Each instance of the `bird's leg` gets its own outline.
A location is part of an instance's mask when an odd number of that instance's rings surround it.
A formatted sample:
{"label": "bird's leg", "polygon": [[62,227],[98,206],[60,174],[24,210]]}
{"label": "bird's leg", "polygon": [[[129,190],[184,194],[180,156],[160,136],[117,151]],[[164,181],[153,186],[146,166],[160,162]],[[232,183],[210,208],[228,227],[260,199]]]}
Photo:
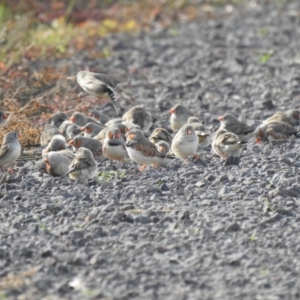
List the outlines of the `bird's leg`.
{"label": "bird's leg", "polygon": [[200,157],[196,152],[193,156],[194,161],[197,161],[201,159]]}
{"label": "bird's leg", "polygon": [[10,168],[8,168],[7,171],[12,174],[13,172],[14,174],[14,170]]}
{"label": "bird's leg", "polygon": [[139,171],[142,172],[146,169],[147,165],[145,164],[143,165],[139,168]]}

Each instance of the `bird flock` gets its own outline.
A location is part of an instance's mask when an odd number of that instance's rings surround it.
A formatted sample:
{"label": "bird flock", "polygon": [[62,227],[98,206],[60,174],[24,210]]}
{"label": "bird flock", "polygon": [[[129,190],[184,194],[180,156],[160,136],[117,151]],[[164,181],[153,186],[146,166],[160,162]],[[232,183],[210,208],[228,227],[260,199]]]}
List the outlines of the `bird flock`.
{"label": "bird flock", "polygon": [[[216,132],[210,132],[188,108],[181,104],[177,104],[169,110],[170,116],[170,127],[175,132],[174,136],[165,128],[155,128],[150,135],[149,131],[152,125],[152,117],[149,111],[142,106],[134,106],[124,113],[122,117],[111,119],[101,111],[91,110],[88,116],[76,111],[68,118],[66,114],[62,112],[55,113],[49,119],[41,136],[40,143],[44,148],[42,152],[42,160],[36,162],[43,171],[53,176],[68,175],[71,179],[84,181],[98,175],[98,164],[106,160],[123,162],[129,159],[139,164],[141,172],[150,164],[153,168],[168,167],[177,158],[184,161],[199,160],[201,156],[197,154],[198,147],[211,146],[213,152],[228,164],[239,164],[242,149],[244,144],[252,140],[258,143],[276,140],[285,140],[293,137],[300,138],[300,133],[297,128],[300,122],[300,109],[293,109],[285,111],[279,111],[264,121],[256,128],[238,120],[233,114],[228,113],[218,118],[220,126]],[[127,80],[120,76],[80,71],[77,75],[77,83],[89,94],[97,97],[107,93],[116,111],[119,115],[119,106],[116,101],[115,89],[118,84]],[[14,172],[11,168],[21,154],[18,132],[12,131],[5,134],[0,150],[0,166],[3,171]],[[0,110],[0,123],[6,122],[8,115]]]}

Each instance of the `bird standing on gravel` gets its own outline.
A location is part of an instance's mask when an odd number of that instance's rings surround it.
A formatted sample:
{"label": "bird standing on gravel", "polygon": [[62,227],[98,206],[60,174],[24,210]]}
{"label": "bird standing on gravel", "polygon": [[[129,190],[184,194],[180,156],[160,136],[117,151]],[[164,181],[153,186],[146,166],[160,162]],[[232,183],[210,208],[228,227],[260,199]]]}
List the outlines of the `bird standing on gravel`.
{"label": "bird standing on gravel", "polygon": [[89,94],[97,97],[107,93],[108,94],[117,114],[120,113],[115,101],[116,99],[115,93],[115,89],[118,84],[126,81],[126,78],[121,76],[105,74],[96,73],[85,71],[79,71],[77,74],[77,81],[80,86]]}
{"label": "bird standing on gravel", "polygon": [[242,149],[242,143],[239,139],[237,135],[224,129],[219,129],[216,133],[214,139],[212,143],[212,148],[215,153],[223,159],[225,160],[229,157],[239,157],[241,153]]}
{"label": "bird standing on gravel", "polygon": [[97,162],[95,160],[92,153],[89,149],[82,147],[77,150],[74,158],[69,167],[69,171],[65,174],[68,174],[71,179],[84,181],[88,179],[90,179],[96,176],[98,172]]}
{"label": "bird standing on gravel", "polygon": [[58,134],[57,134],[53,136],[48,145],[42,152],[43,155],[51,151],[56,151],[63,150],[67,148],[66,140],[65,139],[62,135]]}
{"label": "bird standing on gravel", "polygon": [[161,158],[158,158],[156,162],[155,163],[155,167],[166,167],[172,163],[175,157],[171,155],[169,155],[171,148],[170,150],[170,145],[166,142],[162,140],[160,141],[159,141],[155,144],[159,152],[165,156]]}
{"label": "bird standing on gravel", "polygon": [[44,160],[48,174],[52,175],[53,176],[61,176],[68,172],[69,168],[70,165],[75,156],[73,152],[68,149],[67,149],[55,152],[53,151],[49,152],[45,155]]}
{"label": "bird standing on gravel", "polygon": [[93,118],[94,118],[98,121],[103,125],[111,119],[105,114],[99,111],[95,110],[91,110],[88,115]]}
{"label": "bird standing on gravel", "polygon": [[75,124],[79,126],[83,126],[90,122],[100,125],[101,125],[97,120],[91,117],[86,116],[82,113],[78,112],[74,112],[70,118],[69,121],[70,121]]}
{"label": "bird standing on gravel", "polygon": [[198,143],[198,138],[194,129],[191,125],[187,124],[184,124],[179,130],[173,138],[171,147],[172,151],[175,155],[177,157],[184,160],[189,156],[193,155],[197,157],[196,153],[199,142]]}
{"label": "bird standing on gravel", "polygon": [[59,130],[55,125],[49,124],[45,124],[44,129],[40,138],[40,142],[41,146],[45,146],[48,145],[54,135],[59,134],[60,134]]}
{"label": "bird standing on gravel", "polygon": [[163,141],[171,145],[172,140],[172,136],[171,135],[166,129],[162,128],[155,128],[151,134],[149,138],[150,141],[155,144],[159,142],[159,141]]}
{"label": "bird standing on gravel", "polygon": [[126,149],[125,147],[125,143],[120,131],[118,127],[112,127],[114,128],[109,128],[106,133],[106,136],[102,148],[103,154],[111,160],[124,161],[125,158],[128,158],[128,154]]}
{"label": "bird standing on gravel", "polygon": [[10,168],[16,161],[21,154],[21,146],[18,139],[18,133],[17,131],[13,131],[5,134],[0,150],[0,166],[3,171],[8,168],[9,173],[14,171]]}
{"label": "bird standing on gravel", "polygon": [[69,145],[73,146],[73,148],[75,151],[80,148],[83,147],[89,149],[95,157],[102,157],[102,145],[101,141],[97,139],[80,136],[79,136],[74,137],[70,142],[69,140]]}
{"label": "bird standing on gravel", "polygon": [[199,120],[195,117],[190,117],[187,122],[187,124],[190,124],[195,130],[198,137],[199,145],[204,146],[208,146],[211,142],[210,134],[205,126],[199,122]]}
{"label": "bird standing on gravel", "polygon": [[268,123],[277,121],[279,122],[283,122],[287,123],[292,126],[296,126],[300,125],[300,110],[298,109],[293,109],[289,110],[285,111],[287,112],[279,111],[277,112],[273,115],[264,121],[263,123]]}
{"label": "bird standing on gravel", "polygon": [[175,131],[179,130],[183,125],[187,123],[189,117],[193,116],[192,112],[186,107],[180,104],[178,104],[169,110],[170,115],[171,114],[170,118],[170,122],[171,128]]}
{"label": "bird standing on gravel", "polygon": [[235,133],[238,137],[240,141],[247,141],[253,136],[255,128],[252,126],[248,126],[247,124],[240,121],[233,115],[229,113],[219,117],[218,119],[221,123],[220,129],[226,129],[227,131]]}
{"label": "bird standing on gravel", "polygon": [[269,123],[264,123],[257,127],[254,133],[256,143],[260,143],[261,141],[265,141],[267,142],[275,140],[283,140],[287,139],[292,136],[294,136],[300,138],[300,132],[294,127],[286,123],[282,122],[267,122]]}
{"label": "bird standing on gravel", "polygon": [[139,170],[142,171],[146,168],[147,165],[153,165],[153,167],[156,167],[156,163],[159,158],[163,158],[165,156],[160,153],[157,149],[155,145],[145,138],[144,134],[140,130],[136,129],[131,129],[126,135],[127,140],[126,144],[126,148],[129,156],[132,160],[142,165]]}
{"label": "bird standing on gravel", "polygon": [[54,114],[48,119],[48,124],[50,124],[56,126],[58,129],[64,121],[67,120],[67,117],[65,113],[61,112],[58,112]]}
{"label": "bird standing on gravel", "polygon": [[90,122],[85,125],[86,126],[81,127],[81,131],[83,132],[85,137],[89,137],[91,138],[95,136],[102,130],[105,128],[104,126],[96,124],[92,122]]}
{"label": "bird standing on gravel", "polygon": [[140,127],[141,131],[146,132],[149,130],[152,125],[152,118],[151,114],[147,111],[141,106],[134,106],[126,112],[124,114],[122,118],[123,120],[137,125]]}
{"label": "bird standing on gravel", "polygon": [[71,139],[80,134],[81,134],[81,130],[80,126],[77,125],[67,120],[63,122],[59,128],[59,131],[66,139],[67,140]]}

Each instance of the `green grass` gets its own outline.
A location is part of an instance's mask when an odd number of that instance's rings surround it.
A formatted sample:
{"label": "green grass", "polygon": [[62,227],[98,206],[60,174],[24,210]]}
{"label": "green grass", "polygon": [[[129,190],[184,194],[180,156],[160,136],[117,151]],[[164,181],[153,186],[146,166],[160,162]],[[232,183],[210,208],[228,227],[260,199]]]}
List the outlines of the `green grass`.
{"label": "green grass", "polygon": [[253,242],[256,241],[256,235],[255,234],[251,234],[249,237],[249,241]]}
{"label": "green grass", "polygon": [[259,62],[263,64],[265,64],[268,60],[269,62],[269,60],[272,56],[273,55],[273,51],[268,51],[270,52],[266,52],[262,54],[259,58]]}
{"label": "green grass", "polygon": [[268,28],[261,28],[258,30],[258,34],[262,36],[264,36],[268,34],[269,32]]}
{"label": "green grass", "polygon": [[126,173],[124,172],[120,172],[120,173],[117,171],[110,171],[108,172],[100,172],[98,175],[98,179],[110,180],[112,178],[120,178],[124,177]]}

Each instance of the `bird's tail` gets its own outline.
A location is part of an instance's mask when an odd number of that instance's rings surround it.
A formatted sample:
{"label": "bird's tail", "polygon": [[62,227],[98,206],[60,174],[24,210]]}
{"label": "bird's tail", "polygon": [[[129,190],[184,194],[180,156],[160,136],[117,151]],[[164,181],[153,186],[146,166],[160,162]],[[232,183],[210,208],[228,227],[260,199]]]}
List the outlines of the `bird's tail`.
{"label": "bird's tail", "polygon": [[117,106],[116,99],[114,89],[108,86],[107,85],[107,90],[106,90],[108,94],[113,105],[117,115],[119,114],[119,108],[120,108],[118,104]]}

